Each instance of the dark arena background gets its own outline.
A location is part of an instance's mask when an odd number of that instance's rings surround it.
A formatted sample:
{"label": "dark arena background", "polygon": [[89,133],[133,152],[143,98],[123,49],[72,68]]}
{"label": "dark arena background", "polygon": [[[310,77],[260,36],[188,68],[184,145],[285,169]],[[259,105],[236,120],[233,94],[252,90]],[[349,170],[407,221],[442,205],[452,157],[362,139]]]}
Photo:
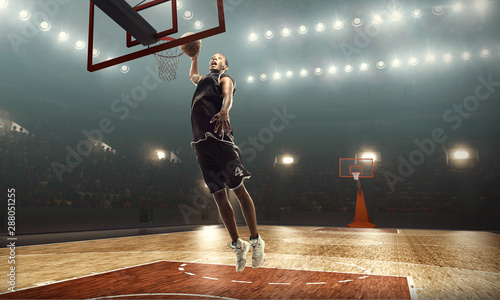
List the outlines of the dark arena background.
{"label": "dark arena background", "polygon": [[[108,3],[126,3],[133,15],[113,17],[102,12],[104,1],[66,0],[0,0],[0,299],[500,299],[500,0],[337,0],[185,0],[169,1],[113,0]],[[127,47],[127,33],[115,21],[126,18],[125,25],[133,23],[133,16],[140,16],[171,39],[172,51],[193,40],[182,40],[181,34],[192,31],[203,42],[198,62],[201,76],[207,73],[211,56],[222,52],[229,62],[228,73],[236,80],[236,92],[230,114],[236,145],[240,147],[243,163],[253,176],[244,183],[255,204],[259,233],[266,242],[266,260],[262,268],[252,269],[250,256],[242,273],[235,273],[235,254],[226,245],[231,240],[201,174],[192,142],[190,107],[195,87],[189,77],[191,60],[185,55],[168,57],[167,81],[158,78],[160,60],[156,60],[150,46],[138,45]],[[343,168],[340,158],[369,159],[374,174],[365,167],[356,182],[352,168]],[[242,239],[248,240],[250,234],[235,194],[228,192]]]}

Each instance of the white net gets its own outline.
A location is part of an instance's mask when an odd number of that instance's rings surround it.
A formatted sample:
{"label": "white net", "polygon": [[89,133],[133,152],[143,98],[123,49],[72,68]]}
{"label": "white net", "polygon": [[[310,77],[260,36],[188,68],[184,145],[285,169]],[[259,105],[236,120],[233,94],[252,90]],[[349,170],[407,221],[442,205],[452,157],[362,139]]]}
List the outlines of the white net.
{"label": "white net", "polygon": [[359,178],[360,172],[352,172],[352,173],[354,180],[358,180]]}
{"label": "white net", "polygon": [[[174,47],[165,50],[154,53],[154,55],[157,61],[158,67],[158,72],[159,78],[165,81],[171,81],[176,79],[176,73],[178,66],[179,58],[183,53],[178,47]],[[155,46],[159,44],[167,43],[168,41],[164,40],[160,40],[149,47]]]}

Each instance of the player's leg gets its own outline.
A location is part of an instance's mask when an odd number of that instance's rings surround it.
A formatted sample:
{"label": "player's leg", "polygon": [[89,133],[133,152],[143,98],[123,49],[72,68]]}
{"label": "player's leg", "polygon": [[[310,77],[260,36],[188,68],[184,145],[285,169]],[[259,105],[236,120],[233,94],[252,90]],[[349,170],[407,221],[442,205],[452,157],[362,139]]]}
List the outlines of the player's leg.
{"label": "player's leg", "polygon": [[241,208],[246,222],[249,228],[252,239],[257,239],[258,235],[257,223],[256,216],[255,207],[252,199],[245,187],[243,183],[237,188],[233,190],[240,203]]}
{"label": "player's leg", "polygon": [[235,243],[239,237],[239,233],[237,227],[234,214],[234,211],[230,203],[225,189],[223,189],[213,194],[214,199],[218,207],[219,213],[223,221],[225,226],[228,231],[233,243]]}
{"label": "player's leg", "polygon": [[246,189],[243,183],[237,188],[233,190],[238,199],[247,224],[251,233],[250,241],[250,245],[252,249],[252,267],[257,268],[261,267],[265,260],[265,252],[264,254],[265,242],[258,233],[256,216],[254,203]]}

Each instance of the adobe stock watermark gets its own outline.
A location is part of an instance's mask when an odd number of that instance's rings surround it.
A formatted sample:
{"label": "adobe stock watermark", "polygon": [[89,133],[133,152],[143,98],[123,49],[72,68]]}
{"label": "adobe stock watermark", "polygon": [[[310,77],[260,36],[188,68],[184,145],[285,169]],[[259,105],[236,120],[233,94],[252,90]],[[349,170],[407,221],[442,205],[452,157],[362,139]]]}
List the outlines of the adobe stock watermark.
{"label": "adobe stock watermark", "polygon": [[[267,127],[261,129],[256,136],[251,136],[247,137],[246,141],[242,142],[239,147],[243,158],[247,154],[246,161],[250,162],[256,158],[258,151],[263,151],[266,145],[270,144],[274,139],[276,134],[281,132],[298,116],[288,113],[287,106],[284,106],[281,111],[274,107],[272,111],[274,115],[270,120]],[[193,215],[197,215],[210,204],[214,200],[210,197],[208,197],[196,186],[192,191],[194,195],[192,202],[193,207],[192,207],[180,202],[179,209],[186,224],[191,224],[190,217]],[[225,170],[219,171],[218,173],[212,172],[209,175],[214,183],[213,190],[218,190],[230,176],[229,174],[233,174],[241,176],[244,175],[242,170],[238,167],[238,162],[234,161],[230,161],[227,165]]]}
{"label": "adobe stock watermark", "polygon": [[41,10],[33,13],[32,14],[31,18],[23,22],[21,26],[17,27],[19,31],[15,32],[10,32],[7,36],[15,53],[19,54],[21,45],[28,44],[30,40],[36,37],[40,32],[39,25],[43,22],[48,22],[57,15],[60,11],[61,5],[67,5],[71,0],[41,0],[33,2],[41,7]]}
{"label": "adobe stock watermark", "polygon": [[[436,145],[444,143],[448,137],[444,128],[439,127],[433,129],[429,138],[421,140],[415,139],[414,141],[416,148],[409,155],[407,159],[401,155],[398,158],[398,175],[388,171],[384,172],[385,179],[392,192],[394,192],[396,184],[404,182],[406,178],[410,177],[415,171],[417,167],[421,166],[425,161],[427,157],[435,153]],[[492,95],[496,92],[496,88],[500,87],[500,81],[494,81],[492,73],[486,79],[481,75],[477,77],[479,82],[475,89],[474,94],[464,98],[461,103],[454,103],[452,108],[446,110],[443,114],[443,121],[448,124],[453,131],[458,130],[462,125],[464,120],[469,118],[475,112],[479,109],[482,101],[486,101],[492,98]]]}
{"label": "adobe stock watermark", "polygon": [[[64,173],[71,173],[77,167],[92,153],[92,149],[94,145],[98,145],[102,142],[106,134],[110,134],[116,129],[116,125],[110,118],[104,117],[99,122],[97,127],[89,130],[85,129],[81,131],[83,138],[73,147],[69,145],[65,146],[66,154],[64,163],[57,161],[53,161],[51,165],[59,181],[62,182]],[[126,94],[122,94],[121,97],[113,100],[110,105],[110,111],[118,116],[118,119],[123,121],[130,115],[130,111],[138,107],[140,103],[146,100],[149,92],[157,88],[162,81],[158,77],[155,71],[148,65],[146,68],[147,73],[143,78],[141,84],[136,85]]]}
{"label": "adobe stock watermark", "polygon": [[376,22],[370,21],[363,29],[359,28],[356,28],[355,31],[356,32],[353,36],[353,40],[352,44],[346,42],[342,42],[339,46],[347,62],[352,60],[351,56],[356,55],[360,55],[363,49],[367,48],[371,43],[373,38],[374,38],[380,34],[382,29],[383,24],[385,24],[389,21],[393,19],[393,13],[399,12],[402,4],[398,1],[390,1],[388,4],[386,9],[377,13],[381,18],[381,22]]}

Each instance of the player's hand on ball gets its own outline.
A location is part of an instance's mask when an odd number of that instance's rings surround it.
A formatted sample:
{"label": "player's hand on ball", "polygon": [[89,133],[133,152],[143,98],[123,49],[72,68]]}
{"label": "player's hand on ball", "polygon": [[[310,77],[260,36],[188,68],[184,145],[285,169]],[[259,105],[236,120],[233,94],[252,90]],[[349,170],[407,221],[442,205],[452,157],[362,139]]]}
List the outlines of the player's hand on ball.
{"label": "player's hand on ball", "polygon": [[225,112],[221,111],[220,112],[213,116],[213,117],[210,122],[211,123],[216,122],[215,127],[215,133],[218,133],[220,138],[222,136],[222,132],[226,133],[226,134],[232,131],[230,123],[229,115]]}

